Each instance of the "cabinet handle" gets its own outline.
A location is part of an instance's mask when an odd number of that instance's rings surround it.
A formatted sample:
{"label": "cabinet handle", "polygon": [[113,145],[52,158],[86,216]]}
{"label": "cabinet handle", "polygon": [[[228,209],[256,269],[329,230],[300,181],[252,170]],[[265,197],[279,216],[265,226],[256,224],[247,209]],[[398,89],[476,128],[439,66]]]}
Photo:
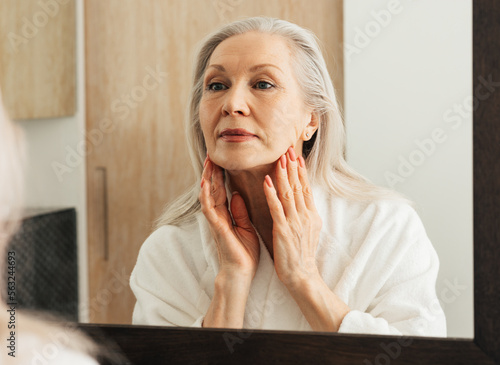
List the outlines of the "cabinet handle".
{"label": "cabinet handle", "polygon": [[106,167],[96,167],[96,177],[98,189],[98,198],[101,202],[100,206],[102,210],[100,212],[102,232],[103,251],[103,255],[104,261],[108,261],[109,255],[109,241],[108,210],[107,182],[107,171]]}

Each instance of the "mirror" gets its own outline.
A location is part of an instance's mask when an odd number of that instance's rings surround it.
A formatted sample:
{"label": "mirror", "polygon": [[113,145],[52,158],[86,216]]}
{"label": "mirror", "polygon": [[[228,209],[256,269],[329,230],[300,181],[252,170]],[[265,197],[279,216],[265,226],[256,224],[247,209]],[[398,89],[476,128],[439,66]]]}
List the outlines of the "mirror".
{"label": "mirror", "polygon": [[[437,292],[448,319],[448,336],[472,338],[472,137],[472,111],[469,97],[472,93],[472,1],[402,1],[351,1],[343,3],[344,70],[332,70],[344,76],[344,108],[348,140],[347,159],[353,167],[376,183],[397,189],[416,202],[416,208],[439,255],[441,267],[437,283]],[[123,25],[134,24],[134,16],[118,1],[109,1],[106,8],[99,8],[99,1],[77,2],[77,113],[72,117],[55,119],[18,121],[25,131],[29,146],[27,205],[35,207],[77,206],[80,271],[81,320],[111,323],[128,323],[121,319],[103,320],[104,315],[121,310],[122,297],[131,299],[127,279],[137,254],[123,258],[111,269],[102,268],[106,262],[113,262],[113,252],[127,251],[120,246],[130,240],[126,230],[109,240],[108,257],[104,255],[103,242],[91,247],[101,256],[88,271],[86,242],[95,237],[101,237],[102,227],[88,229],[94,216],[87,216],[87,198],[110,190],[121,181],[139,176],[138,172],[117,161],[115,165],[120,167],[120,176],[114,177],[111,170],[102,170],[102,175],[94,176],[95,169],[105,165],[106,161],[96,161],[88,165],[89,160],[116,146],[105,146],[106,138],[113,135],[127,140],[120,152],[132,159],[140,143],[124,135],[132,120],[152,120],[159,109],[158,101],[170,98],[168,84],[178,87],[178,98],[170,107],[186,104],[188,84],[182,84],[176,74],[190,67],[190,60],[170,61],[179,69],[159,66],[154,58],[142,60],[132,76],[129,72],[112,74],[113,68],[126,70],[133,53],[105,47],[95,50],[92,59],[87,58],[84,34],[90,42],[96,23],[85,23],[84,15],[103,9],[102,16],[122,19]],[[284,3],[266,1],[266,6],[249,11],[250,2],[234,0],[209,1],[196,9],[185,9],[180,1],[168,2],[177,10],[167,14],[161,5],[149,10],[157,17],[152,23],[159,24],[163,16],[170,21],[183,14],[199,20],[204,13],[214,15],[217,21],[204,25],[203,35],[216,26],[244,15],[256,15],[255,12],[285,14],[289,10]],[[182,40],[187,35],[194,43],[200,40],[192,33],[185,35],[180,27],[174,38],[159,32],[148,36],[144,28],[129,28],[119,33],[119,42],[142,43],[164,56],[176,52],[192,53],[192,49],[182,51],[182,42],[169,41],[166,47],[160,46],[165,38]],[[98,98],[91,91],[99,80],[93,79],[92,66],[100,62],[110,69],[106,70],[114,79],[104,88],[110,95],[97,110],[90,101]],[[137,212],[134,222],[148,232],[159,211],[141,215],[138,206],[124,206]],[[102,287],[95,289],[85,280],[94,269],[104,270]],[[186,181],[194,178],[188,174],[165,189],[172,196],[184,189]],[[122,210],[128,196],[118,196],[108,202],[108,213]],[[166,135],[178,133],[179,125],[165,125],[155,133]],[[144,201],[161,200],[169,194],[151,192],[143,196]],[[95,122],[94,133],[84,134],[87,126]],[[180,108],[173,112],[180,119],[185,111]],[[66,170],[58,170],[54,162],[64,165]],[[87,150],[80,149],[82,140],[87,143]],[[323,1],[321,6],[328,7],[331,1]],[[147,172],[149,160],[141,167]],[[177,163],[171,171],[179,169],[181,164]],[[285,20],[299,21],[282,15]],[[107,190],[101,187],[108,182]]]}

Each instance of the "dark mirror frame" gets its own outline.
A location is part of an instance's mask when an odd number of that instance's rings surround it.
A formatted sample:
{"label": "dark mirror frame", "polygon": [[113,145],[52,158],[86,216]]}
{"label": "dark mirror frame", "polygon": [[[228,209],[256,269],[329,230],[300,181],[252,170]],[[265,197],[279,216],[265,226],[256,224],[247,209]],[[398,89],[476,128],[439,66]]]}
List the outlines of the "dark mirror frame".
{"label": "dark mirror frame", "polygon": [[[245,363],[320,364],[500,364],[500,219],[500,89],[500,77],[500,0],[473,0],[473,72],[474,98],[478,103],[474,104],[473,125],[474,267],[474,313],[475,333],[473,339],[433,338],[363,335],[311,332],[270,331],[258,330],[248,331],[240,330],[81,324],[78,326],[99,342],[111,341],[115,344],[110,351],[121,352],[134,364],[178,363],[183,364]],[[481,83],[480,78],[492,80],[489,97],[475,91]]]}

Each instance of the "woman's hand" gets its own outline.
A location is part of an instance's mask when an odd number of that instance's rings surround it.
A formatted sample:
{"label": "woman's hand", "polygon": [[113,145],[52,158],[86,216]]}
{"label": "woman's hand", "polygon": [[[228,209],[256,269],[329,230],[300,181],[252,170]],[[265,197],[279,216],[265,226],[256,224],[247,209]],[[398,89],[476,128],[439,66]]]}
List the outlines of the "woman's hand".
{"label": "woman's hand", "polygon": [[315,260],[315,256],[322,225],[322,221],[316,209],[313,199],[312,191],[308,181],[304,158],[297,159],[293,147],[290,147],[286,154],[281,156],[277,163],[276,170],[277,191],[275,188],[270,177],[266,176],[264,183],[264,190],[273,220],[273,248],[275,268],[279,279],[289,288],[309,278],[316,279],[319,275]]}
{"label": "woman's hand", "polygon": [[[237,192],[232,196],[230,209],[229,213],[225,186],[224,185],[222,169],[211,161],[207,155],[201,181],[201,190],[199,196],[202,211],[208,221],[211,232],[216,242],[220,267],[219,273],[227,277],[241,277],[247,279],[249,286],[257,270],[260,254],[260,246],[258,237],[250,221],[243,198]],[[236,224],[232,223],[231,214]]]}

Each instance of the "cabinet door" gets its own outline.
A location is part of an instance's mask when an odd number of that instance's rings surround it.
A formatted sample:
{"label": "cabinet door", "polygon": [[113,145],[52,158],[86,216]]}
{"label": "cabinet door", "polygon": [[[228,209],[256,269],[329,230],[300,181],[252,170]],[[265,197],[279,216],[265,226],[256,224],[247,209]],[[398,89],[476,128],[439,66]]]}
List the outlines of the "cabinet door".
{"label": "cabinet door", "polygon": [[75,20],[75,0],[50,0],[46,1],[30,0],[17,1],[13,0],[0,0],[0,88],[3,92],[4,103],[9,114],[13,119],[26,119],[51,118],[69,116],[75,114],[76,96],[75,85],[76,75],[75,52],[76,35]]}
{"label": "cabinet door", "polygon": [[224,23],[246,16],[265,15],[286,19],[313,30],[327,47],[328,64],[339,94],[342,99],[342,1],[326,0],[308,1],[256,0],[250,1],[228,0],[213,1],[157,0],[144,1],[134,0],[85,0],[86,42],[87,158],[89,266],[90,297],[89,310],[90,321],[101,323],[130,323],[135,299],[126,281],[135,264],[140,246],[151,232],[154,221],[160,214],[164,206],[195,181],[185,143],[183,122],[192,76],[191,67],[195,46],[204,36]]}

